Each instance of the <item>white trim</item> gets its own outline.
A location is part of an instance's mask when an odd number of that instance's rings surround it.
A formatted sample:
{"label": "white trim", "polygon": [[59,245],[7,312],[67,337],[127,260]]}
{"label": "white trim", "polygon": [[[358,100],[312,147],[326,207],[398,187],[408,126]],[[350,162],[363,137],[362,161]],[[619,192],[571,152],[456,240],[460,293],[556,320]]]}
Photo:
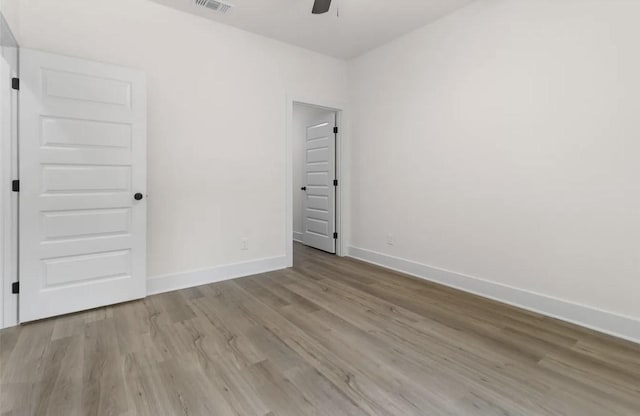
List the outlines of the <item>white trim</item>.
{"label": "white trim", "polygon": [[[335,111],[337,115],[337,124],[339,128],[336,150],[337,155],[336,166],[339,184],[336,194],[336,199],[338,210],[336,214],[336,227],[339,237],[336,243],[336,255],[346,257],[349,238],[348,230],[349,219],[349,202],[348,197],[349,193],[350,173],[347,162],[349,158],[348,152],[349,146],[349,115],[346,103],[342,102],[337,102],[320,97],[303,97],[292,95],[287,95],[286,102],[286,165],[285,210],[285,236],[293,236],[293,113],[294,103],[304,104]],[[285,250],[288,268],[293,266],[293,239],[286,237]]]}
{"label": "white trim", "polygon": [[[0,329],[18,325],[18,296],[11,292],[11,287],[18,274],[18,253],[17,249],[18,237],[18,194],[11,191],[11,180],[18,178],[18,138],[17,133],[18,93],[10,88],[10,78],[18,76],[17,72],[18,62],[18,50],[16,44],[15,53],[13,47],[2,46],[3,52],[13,56],[8,58],[4,56],[1,58],[9,64],[10,74],[3,74],[3,91],[0,95],[3,107],[9,104],[10,119],[8,124],[0,127],[0,182],[0,223],[0,238],[2,242],[0,246],[0,294],[0,300]],[[6,26],[2,29],[4,34],[10,33],[10,29]],[[2,17],[0,25],[6,25],[6,21]],[[5,107],[2,111],[8,111]]]}
{"label": "white trim", "polygon": [[304,234],[300,232],[295,232],[294,230],[293,235],[293,241],[301,243],[304,243],[303,238],[304,238]]}
{"label": "white trim", "polygon": [[287,268],[287,260],[285,256],[276,257],[267,258],[203,269],[151,277],[147,278],[147,296],[152,295],[199,286],[267,272]]}
{"label": "white trim", "polygon": [[350,247],[349,252],[350,257],[398,271],[416,277],[438,283],[548,316],[631,341],[640,344],[640,320],[568,301],[529,291],[434,267],[404,259],[360,248]]}
{"label": "white trim", "polygon": [[[11,112],[9,96],[9,90],[5,91],[5,86],[9,83],[10,75],[9,63],[4,58],[0,56],[0,139],[0,275],[2,278],[0,284],[0,329],[5,327],[4,316],[4,306],[6,301],[6,290],[9,286],[10,272],[8,265],[13,245],[10,236],[10,232],[4,231],[10,229],[10,214],[13,210],[10,201],[10,191],[9,186],[11,174],[11,134],[10,127],[5,124],[4,115]],[[4,19],[0,13],[0,32],[3,28]]]}

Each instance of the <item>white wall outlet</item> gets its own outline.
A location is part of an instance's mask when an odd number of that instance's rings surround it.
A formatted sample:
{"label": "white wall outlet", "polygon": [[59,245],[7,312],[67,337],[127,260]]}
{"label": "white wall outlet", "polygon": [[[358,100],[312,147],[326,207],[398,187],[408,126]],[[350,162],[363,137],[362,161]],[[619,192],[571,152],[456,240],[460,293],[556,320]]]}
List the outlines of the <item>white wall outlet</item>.
{"label": "white wall outlet", "polygon": [[244,250],[249,250],[249,243],[247,238],[242,238],[241,241],[241,250],[246,251]]}
{"label": "white wall outlet", "polygon": [[387,237],[387,245],[392,245],[390,246],[394,245],[394,238],[392,234],[388,234]]}

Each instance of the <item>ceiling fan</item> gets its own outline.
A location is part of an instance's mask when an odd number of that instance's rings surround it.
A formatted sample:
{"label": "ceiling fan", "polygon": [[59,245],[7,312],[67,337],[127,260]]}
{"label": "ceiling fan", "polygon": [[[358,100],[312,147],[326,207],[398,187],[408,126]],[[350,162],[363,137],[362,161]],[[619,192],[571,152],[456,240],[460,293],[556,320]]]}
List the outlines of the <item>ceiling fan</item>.
{"label": "ceiling fan", "polygon": [[322,14],[328,12],[330,8],[332,0],[315,0],[312,11],[313,14]]}

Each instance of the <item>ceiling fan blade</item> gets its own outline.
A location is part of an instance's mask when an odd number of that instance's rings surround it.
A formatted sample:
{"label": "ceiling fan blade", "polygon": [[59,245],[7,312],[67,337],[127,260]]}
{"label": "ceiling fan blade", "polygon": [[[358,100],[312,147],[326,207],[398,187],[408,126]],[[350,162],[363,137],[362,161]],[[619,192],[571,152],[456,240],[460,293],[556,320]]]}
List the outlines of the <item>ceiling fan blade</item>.
{"label": "ceiling fan blade", "polygon": [[315,0],[315,2],[312,11],[313,14],[322,14],[328,12],[330,8],[331,2],[331,0]]}

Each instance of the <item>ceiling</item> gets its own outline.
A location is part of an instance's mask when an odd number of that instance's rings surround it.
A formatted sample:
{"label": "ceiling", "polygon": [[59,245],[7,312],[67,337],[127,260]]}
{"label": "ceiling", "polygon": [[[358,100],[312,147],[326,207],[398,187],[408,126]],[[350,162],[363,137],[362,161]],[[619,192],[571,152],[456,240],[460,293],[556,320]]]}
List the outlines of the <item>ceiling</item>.
{"label": "ceiling", "polygon": [[334,0],[328,13],[321,15],[312,15],[311,11],[314,0],[228,0],[234,7],[229,13],[223,14],[195,5],[193,0],[152,0],[158,3],[282,41],[325,54],[345,59],[352,58],[437,19],[469,3],[474,0]]}

